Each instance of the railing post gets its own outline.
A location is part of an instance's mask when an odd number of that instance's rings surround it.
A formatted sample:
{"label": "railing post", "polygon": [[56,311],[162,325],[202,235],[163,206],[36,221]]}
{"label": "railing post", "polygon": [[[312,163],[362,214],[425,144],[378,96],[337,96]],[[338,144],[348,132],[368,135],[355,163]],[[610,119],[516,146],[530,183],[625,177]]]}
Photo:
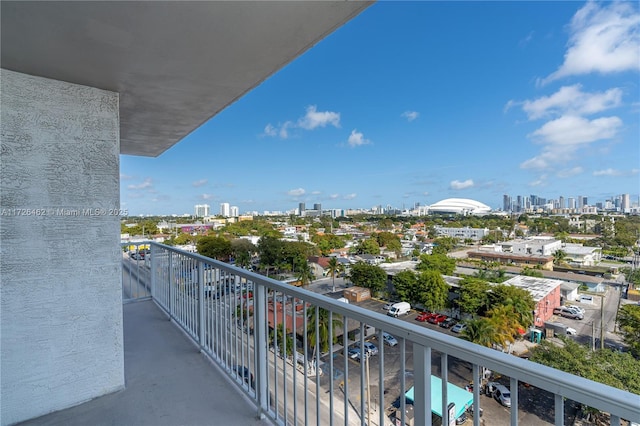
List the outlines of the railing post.
{"label": "railing post", "polygon": [[168,255],[168,272],[169,284],[168,282],[169,289],[168,308],[170,320],[172,320],[174,315],[173,308],[173,284],[174,280],[173,259],[173,252],[169,250]]}
{"label": "railing post", "polygon": [[205,265],[203,261],[198,261],[198,327],[200,348],[201,352],[204,350],[205,344],[205,329],[204,325],[206,320],[205,317],[204,294],[204,284],[205,270],[204,272]]}
{"label": "railing post", "polygon": [[422,346],[418,344],[413,343],[414,361],[414,424],[421,425],[432,426],[432,421],[431,392],[430,386],[431,382],[431,348]]}
{"label": "railing post", "polygon": [[442,404],[441,408],[442,412],[442,425],[445,426],[449,425],[450,423],[448,408],[448,400],[449,402],[448,393],[448,355],[445,353],[441,353],[441,384]]}
{"label": "railing post", "polygon": [[559,394],[555,394],[555,426],[564,426],[564,400],[563,396]]}
{"label": "railing post", "polygon": [[269,390],[267,387],[267,358],[266,319],[266,287],[262,284],[254,283],[254,321],[255,319],[254,333],[256,337],[255,349],[256,359],[256,389],[259,406],[259,410],[258,414],[259,418],[263,418],[265,413],[269,411]]}
{"label": "railing post", "polygon": [[511,376],[510,381],[511,407],[510,406],[511,421],[511,426],[518,426],[518,398],[519,394],[518,383],[518,379]]}
{"label": "railing post", "polygon": [[159,250],[156,246],[152,244],[150,248],[150,253],[151,258],[150,267],[150,292],[152,299],[155,298],[156,292],[155,293],[156,283],[156,274],[155,274],[157,266],[159,262],[156,260]]}

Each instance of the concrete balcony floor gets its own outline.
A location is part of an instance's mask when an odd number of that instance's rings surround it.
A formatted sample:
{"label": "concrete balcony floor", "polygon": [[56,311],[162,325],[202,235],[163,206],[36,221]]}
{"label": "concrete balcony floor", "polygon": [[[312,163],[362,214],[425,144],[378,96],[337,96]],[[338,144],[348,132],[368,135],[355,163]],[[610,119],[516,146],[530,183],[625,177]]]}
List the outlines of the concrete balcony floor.
{"label": "concrete balcony floor", "polygon": [[171,323],[160,309],[151,301],[123,304],[124,318],[124,352],[126,389],[106,395],[76,406],[21,423],[21,425],[130,425],[134,426],[217,425],[270,425],[269,421],[256,419],[257,409],[227,377],[201,354],[176,325]]}

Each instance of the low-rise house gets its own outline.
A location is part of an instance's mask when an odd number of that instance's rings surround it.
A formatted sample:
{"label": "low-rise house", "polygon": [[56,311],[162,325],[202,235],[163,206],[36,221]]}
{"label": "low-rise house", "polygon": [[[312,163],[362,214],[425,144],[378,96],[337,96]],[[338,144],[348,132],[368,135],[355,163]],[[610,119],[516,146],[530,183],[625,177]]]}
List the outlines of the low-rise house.
{"label": "low-rise house", "polygon": [[502,284],[510,285],[525,289],[531,294],[536,305],[534,312],[534,325],[541,328],[546,320],[547,322],[553,315],[553,310],[561,305],[561,286],[563,282],[559,280],[518,275],[508,280]]}

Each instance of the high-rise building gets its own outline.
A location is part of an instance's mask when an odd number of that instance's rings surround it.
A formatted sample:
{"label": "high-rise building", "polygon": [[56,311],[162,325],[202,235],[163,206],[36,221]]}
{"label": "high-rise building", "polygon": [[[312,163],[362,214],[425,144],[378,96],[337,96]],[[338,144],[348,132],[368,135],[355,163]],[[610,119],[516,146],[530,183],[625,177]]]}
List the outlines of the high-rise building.
{"label": "high-rise building", "polygon": [[577,196],[577,209],[580,210],[581,210],[584,204],[583,203],[583,196],[579,196],[581,195]]}
{"label": "high-rise building", "polygon": [[588,206],[588,198],[585,196],[583,196],[582,199],[582,207],[587,206]]}
{"label": "high-rise building", "polygon": [[194,208],[194,216],[197,217],[206,217],[210,215],[210,206],[206,204],[201,204],[203,205],[195,205]]}
{"label": "high-rise building", "polygon": [[322,209],[321,204],[317,203],[315,204],[314,205],[314,210],[319,211],[317,212],[321,212]]}
{"label": "high-rise building", "polygon": [[302,202],[298,204],[300,205],[299,206],[298,211],[299,216],[304,216],[306,208],[305,205],[306,204]]}
{"label": "high-rise building", "polygon": [[503,197],[503,211],[508,212],[512,211],[512,199],[510,195],[504,194]]}
{"label": "high-rise building", "polygon": [[558,200],[558,204],[560,209],[562,209],[566,208],[565,200],[563,196],[560,196]]}
{"label": "high-rise building", "polygon": [[236,206],[231,206],[230,209],[230,217],[238,217],[239,215],[239,208]]}
{"label": "high-rise building", "polygon": [[629,212],[629,211],[631,207],[629,194],[622,194],[621,197],[621,208],[622,212]]}
{"label": "high-rise building", "polygon": [[576,207],[576,202],[575,198],[571,197],[569,197],[568,200],[568,208],[571,209],[575,210],[577,206]]}
{"label": "high-rise building", "polygon": [[220,206],[220,215],[224,217],[230,217],[230,207],[229,203],[221,203]]}

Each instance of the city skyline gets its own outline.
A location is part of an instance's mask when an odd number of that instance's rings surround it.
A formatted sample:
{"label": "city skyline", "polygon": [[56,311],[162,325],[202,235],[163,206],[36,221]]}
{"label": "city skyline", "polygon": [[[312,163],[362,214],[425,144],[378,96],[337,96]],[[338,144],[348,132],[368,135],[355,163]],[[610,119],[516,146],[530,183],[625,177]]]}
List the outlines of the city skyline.
{"label": "city skyline", "polygon": [[194,205],[227,203],[239,207],[239,212],[290,211],[301,203],[322,205],[326,209],[371,208],[375,206],[411,207],[416,203],[427,206],[446,198],[470,198],[496,209],[503,208],[503,194],[541,194],[548,199],[586,196],[593,204],[628,192],[632,204],[638,201],[640,161],[640,94],[638,85],[640,17],[637,3],[555,2],[525,3],[442,2],[382,3],[375,4],[157,158],[121,156],[121,207],[132,215],[192,213]]}

